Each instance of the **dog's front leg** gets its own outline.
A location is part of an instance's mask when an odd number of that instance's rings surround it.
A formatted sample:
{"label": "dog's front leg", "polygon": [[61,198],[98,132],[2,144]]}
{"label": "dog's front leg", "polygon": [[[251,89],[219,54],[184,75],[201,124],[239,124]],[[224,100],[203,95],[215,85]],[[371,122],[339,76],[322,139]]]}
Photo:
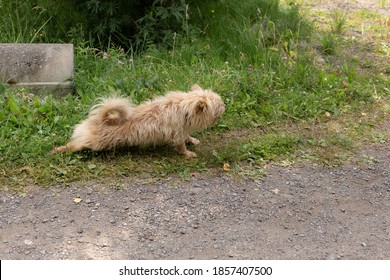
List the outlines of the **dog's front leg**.
{"label": "dog's front leg", "polygon": [[175,147],[178,151],[186,157],[188,158],[192,158],[197,156],[195,152],[188,151],[186,147],[185,143],[181,143],[183,144],[177,144]]}

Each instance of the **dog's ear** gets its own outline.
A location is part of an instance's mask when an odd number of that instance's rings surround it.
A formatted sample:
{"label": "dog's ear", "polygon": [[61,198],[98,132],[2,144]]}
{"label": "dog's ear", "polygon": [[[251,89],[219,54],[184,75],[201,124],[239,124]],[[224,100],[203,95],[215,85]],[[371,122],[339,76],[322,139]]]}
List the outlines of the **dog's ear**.
{"label": "dog's ear", "polygon": [[208,105],[207,104],[206,100],[202,98],[203,99],[201,99],[197,102],[196,107],[195,109],[196,113],[202,113],[206,110]]}
{"label": "dog's ear", "polygon": [[198,84],[194,84],[193,86],[192,84],[191,91],[199,90],[203,90],[202,89]]}

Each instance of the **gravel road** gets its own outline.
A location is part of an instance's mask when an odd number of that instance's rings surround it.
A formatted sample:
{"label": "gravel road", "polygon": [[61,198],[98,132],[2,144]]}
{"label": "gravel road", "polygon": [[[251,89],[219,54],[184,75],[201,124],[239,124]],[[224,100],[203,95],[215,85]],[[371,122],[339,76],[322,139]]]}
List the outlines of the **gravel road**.
{"label": "gravel road", "polygon": [[24,198],[5,193],[0,193],[0,259],[390,259],[390,151],[387,145],[375,145],[368,148],[354,161],[342,167],[330,168],[313,165],[302,165],[289,168],[272,166],[268,169],[268,176],[261,180],[253,180],[249,178],[234,178],[223,172],[206,176],[196,175],[189,181],[171,180],[152,183],[135,183],[130,179],[122,183],[119,190],[104,184],[85,184],[75,183],[67,187],[59,186],[49,189],[37,189]]}

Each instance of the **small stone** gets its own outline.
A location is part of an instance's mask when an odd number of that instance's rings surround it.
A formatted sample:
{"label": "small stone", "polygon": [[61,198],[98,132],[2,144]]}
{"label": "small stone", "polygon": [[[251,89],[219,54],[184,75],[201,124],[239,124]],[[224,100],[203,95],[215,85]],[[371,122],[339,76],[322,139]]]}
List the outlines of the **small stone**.
{"label": "small stone", "polygon": [[23,243],[27,245],[31,245],[34,243],[30,240],[24,240]]}

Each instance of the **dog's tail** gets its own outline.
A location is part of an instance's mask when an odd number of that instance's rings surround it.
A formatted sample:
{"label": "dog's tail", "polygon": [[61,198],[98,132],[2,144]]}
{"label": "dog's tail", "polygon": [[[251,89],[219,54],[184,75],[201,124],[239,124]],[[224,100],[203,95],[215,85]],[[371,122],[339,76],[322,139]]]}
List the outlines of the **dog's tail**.
{"label": "dog's tail", "polygon": [[104,124],[109,125],[116,126],[114,125],[119,125],[125,121],[128,120],[132,112],[134,106],[130,99],[119,97],[110,97],[102,100],[102,102],[92,107],[90,114],[96,117],[100,121]]}

